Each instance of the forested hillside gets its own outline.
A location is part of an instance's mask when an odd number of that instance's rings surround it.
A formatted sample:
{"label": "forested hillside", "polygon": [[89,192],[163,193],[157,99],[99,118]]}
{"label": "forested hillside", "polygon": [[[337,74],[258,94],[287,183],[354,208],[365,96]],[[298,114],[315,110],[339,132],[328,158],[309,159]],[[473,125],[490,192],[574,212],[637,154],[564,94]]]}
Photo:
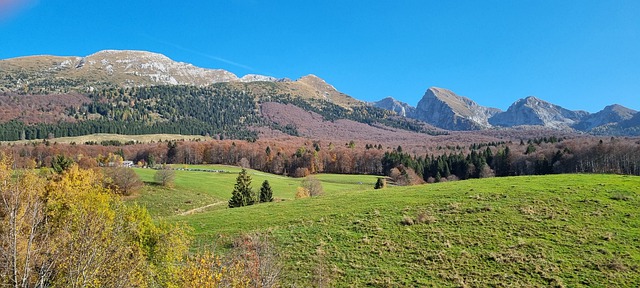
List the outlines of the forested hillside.
{"label": "forested hillside", "polygon": [[282,131],[291,135],[297,135],[296,127],[277,124],[264,120],[260,113],[260,103],[267,102],[289,103],[320,114],[328,121],[347,119],[371,125],[385,125],[411,131],[433,134],[437,133],[412,120],[395,116],[392,112],[365,105],[354,106],[349,109],[326,100],[302,98],[292,94],[269,94],[269,87],[274,84],[267,82],[241,86],[228,83],[219,83],[206,87],[184,86],[179,85],[105,89],[89,93],[85,96],[90,100],[55,103],[56,110],[51,110],[49,114],[64,115],[57,118],[43,117],[40,122],[30,116],[39,113],[58,97],[29,97],[37,105],[30,103],[22,103],[19,99],[26,95],[0,96],[17,100],[5,102],[7,111],[15,111],[15,116],[8,121],[0,124],[0,139],[5,141],[39,139],[84,135],[96,133],[137,134],[147,134],[164,133],[194,135],[208,135],[220,139],[226,138],[255,140],[259,135],[253,128],[263,126]]}

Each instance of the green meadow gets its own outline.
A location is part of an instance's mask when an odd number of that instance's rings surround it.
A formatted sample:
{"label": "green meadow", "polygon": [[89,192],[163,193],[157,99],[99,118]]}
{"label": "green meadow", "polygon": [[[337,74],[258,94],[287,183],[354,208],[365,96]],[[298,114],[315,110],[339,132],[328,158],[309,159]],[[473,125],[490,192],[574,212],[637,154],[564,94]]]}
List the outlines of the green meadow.
{"label": "green meadow", "polygon": [[[192,227],[197,245],[215,245],[224,250],[234,238],[246,233],[259,232],[268,237],[278,252],[283,268],[280,279],[284,286],[370,286],[397,287],[448,286],[452,287],[505,286],[525,287],[554,286],[639,287],[640,280],[640,177],[613,175],[588,175],[580,174],[492,178],[374,190],[375,176],[349,175],[318,175],[325,190],[324,196],[295,200],[294,193],[301,180],[273,175],[251,170],[254,189],[258,189],[263,180],[268,179],[274,189],[274,196],[282,201],[232,209],[226,208],[239,168],[212,165],[230,173],[176,171],[176,187],[169,189],[150,185],[133,201],[146,206],[155,217],[178,223],[185,223]],[[137,169],[144,181],[152,181],[154,170]],[[188,215],[179,215],[185,211],[223,201],[225,202]]]}
{"label": "green meadow", "polygon": [[[230,198],[236,179],[241,168],[233,166],[219,165],[174,165],[175,169],[202,169],[215,170],[224,172],[207,172],[180,170],[176,170],[174,187],[166,188],[152,184],[156,170],[139,168],[135,169],[143,181],[147,184],[139,196],[132,200],[146,207],[153,216],[160,217],[178,215],[187,211],[211,205],[204,210],[227,208],[227,202]],[[254,191],[258,192],[263,181],[268,180],[274,192],[275,201],[286,201],[295,199],[296,188],[300,186],[302,178],[294,178],[271,174],[255,170],[248,169],[248,173],[252,178],[252,186]],[[323,174],[313,176],[321,181],[324,193],[331,194],[341,191],[360,191],[372,188],[377,180],[377,176],[359,175],[345,175]]]}

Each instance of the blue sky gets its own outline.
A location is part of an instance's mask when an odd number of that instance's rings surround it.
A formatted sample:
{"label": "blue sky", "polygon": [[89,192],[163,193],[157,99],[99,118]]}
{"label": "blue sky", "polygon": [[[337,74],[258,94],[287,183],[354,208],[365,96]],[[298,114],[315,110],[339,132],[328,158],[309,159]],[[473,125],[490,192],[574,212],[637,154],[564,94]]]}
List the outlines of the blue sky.
{"label": "blue sky", "polygon": [[312,1],[298,0],[274,1],[241,0],[179,1],[152,1],[0,0],[0,59],[39,54],[85,56],[104,49],[131,49],[158,52],[178,61],[188,62],[201,67],[226,69],[240,76],[252,73],[295,79],[308,74],[315,74],[345,93],[362,100],[373,101],[390,95],[415,106],[429,86],[443,87],[470,98],[482,105],[505,109],[517,99],[532,95],[574,110],[598,111],[606,105],[617,103],[640,111],[640,0],[591,1],[537,0],[472,1],[452,0],[385,1],[337,0]]}

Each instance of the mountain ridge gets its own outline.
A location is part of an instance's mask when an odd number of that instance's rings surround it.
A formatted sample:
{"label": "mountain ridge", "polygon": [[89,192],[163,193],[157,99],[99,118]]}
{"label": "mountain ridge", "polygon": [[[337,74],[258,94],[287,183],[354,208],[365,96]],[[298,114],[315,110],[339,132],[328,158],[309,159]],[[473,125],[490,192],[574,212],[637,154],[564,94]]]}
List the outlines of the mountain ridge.
{"label": "mountain ridge", "polygon": [[[455,94],[450,90],[431,86],[426,92],[416,107],[410,105],[388,97],[370,104],[377,107],[393,111],[400,115],[400,102],[404,111],[415,109],[415,113],[405,115],[405,117],[417,119],[443,129],[464,131],[473,130],[502,129],[532,129],[536,127],[601,135],[640,135],[640,120],[637,111],[618,104],[610,105],[595,113],[591,113],[580,110],[570,110],[534,96],[530,96],[516,100],[505,112],[499,109],[479,105],[469,98]],[[394,100],[395,107],[389,99]]]}
{"label": "mountain ridge", "polygon": [[326,101],[349,110],[363,105],[367,105],[391,111],[400,116],[421,121],[438,128],[453,131],[460,131],[538,127],[567,131],[608,135],[640,135],[638,111],[618,105],[611,105],[596,113],[569,110],[533,96],[517,100],[506,111],[480,105],[468,97],[460,96],[445,88],[433,87],[427,89],[422,98],[415,107],[390,97],[378,101],[367,103],[341,92],[321,78],[310,74],[294,80],[263,75],[249,74],[239,77],[233,73],[222,69],[201,68],[188,63],[175,61],[160,53],[132,50],[103,50],[83,57],[42,55],[19,57],[0,60],[0,93],[21,95],[64,94],[85,94],[102,89],[125,88],[166,85],[185,85],[203,87],[223,83],[230,89],[249,93],[258,99],[269,99],[273,95],[288,95],[312,100]]}
{"label": "mountain ridge", "polygon": [[25,94],[60,93],[78,92],[84,93],[103,88],[124,87],[122,88],[162,85],[189,85],[202,87],[218,83],[242,83],[267,82],[275,84],[269,92],[275,94],[295,94],[304,98],[320,98],[344,106],[359,105],[363,102],[343,93],[313,74],[303,76],[296,80],[253,74],[249,74],[239,77],[233,73],[222,69],[211,69],[198,67],[193,64],[175,61],[160,53],[134,50],[102,50],[84,57],[76,56],[53,56],[49,55],[27,56],[0,60],[0,92],[17,92]]}

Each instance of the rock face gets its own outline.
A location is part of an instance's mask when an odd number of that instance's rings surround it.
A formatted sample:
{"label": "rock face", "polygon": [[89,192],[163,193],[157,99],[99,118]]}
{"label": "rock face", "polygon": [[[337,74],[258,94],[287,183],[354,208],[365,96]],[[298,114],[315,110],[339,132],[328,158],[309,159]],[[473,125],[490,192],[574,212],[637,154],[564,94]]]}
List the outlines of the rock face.
{"label": "rock face", "polygon": [[409,118],[416,119],[416,108],[411,106],[408,104],[397,100],[391,97],[387,97],[382,100],[370,103],[372,106],[391,111],[395,112],[397,115]]}
{"label": "rock face", "polygon": [[610,135],[629,136],[640,135],[640,112],[618,105],[611,105],[596,113],[592,114],[585,111],[572,111],[537,98],[532,96],[516,101],[504,113],[498,109],[483,107],[468,98],[459,96],[447,89],[432,87],[427,90],[423,97],[415,108],[407,104],[389,97],[369,104],[376,107],[396,112],[400,116],[417,119],[443,129],[452,130],[478,130],[505,127],[503,128],[515,127],[527,129],[541,127],[567,131],[580,131],[600,135]]}
{"label": "rock face", "polygon": [[596,113],[585,116],[581,121],[573,126],[575,129],[588,132],[592,130],[597,127],[603,126],[610,125],[621,122],[631,119],[638,112],[620,105],[615,104],[606,107],[602,110]]}
{"label": "rock face", "polygon": [[534,125],[558,129],[565,129],[579,122],[584,117],[590,113],[583,111],[572,111],[539,99],[532,96],[526,98],[518,100],[509,107],[507,111],[497,114],[489,119],[489,124],[497,126],[508,127],[528,125]]}
{"label": "rock face", "polygon": [[[173,85],[182,84],[201,86],[219,82],[237,81],[238,77],[232,73],[221,69],[207,69],[194,66],[190,64],[174,61],[167,57],[161,54],[143,51],[115,50],[104,50],[80,59],[73,69],[92,74],[98,74],[105,73],[110,76],[127,78],[128,75],[142,78],[143,82],[158,84],[169,84]],[[138,84],[132,78],[129,82],[124,84],[134,85]]]}
{"label": "rock face", "polygon": [[628,136],[640,136],[640,113],[636,112],[633,116],[628,119],[599,126],[587,131],[593,134],[600,135],[605,135]]}
{"label": "rock face", "polygon": [[201,86],[219,82],[237,81],[238,77],[232,73],[221,69],[207,69],[194,66],[190,64],[174,61],[161,54],[143,51],[117,50],[104,50],[85,57],[33,56],[10,59],[0,61],[0,69],[15,76],[15,71],[23,71],[19,75],[24,78],[19,80],[36,84],[54,79],[64,79],[69,80],[67,84],[75,83],[96,86],[103,84],[108,84],[126,87],[152,85],[175,85],[179,84]]}
{"label": "rock face", "polygon": [[480,106],[469,98],[459,96],[449,90],[440,88],[433,87],[428,89],[416,107],[416,119],[421,120],[437,127],[450,130],[478,130],[492,127],[487,119],[501,111],[499,109]]}
{"label": "rock face", "polygon": [[18,90],[24,85],[37,86],[42,85],[51,90],[52,79],[64,79],[64,82],[53,84],[67,88],[83,88],[105,86],[112,86],[129,87],[155,85],[185,85],[204,86],[221,82],[251,82],[262,81],[275,82],[280,80],[273,77],[252,74],[239,78],[234,74],[228,71],[220,69],[208,69],[195,66],[191,64],[175,61],[161,54],[143,51],[121,50],[104,50],[85,57],[37,56],[30,56],[4,60],[0,60],[0,74],[19,75],[19,79],[13,83],[0,83],[5,89]]}

